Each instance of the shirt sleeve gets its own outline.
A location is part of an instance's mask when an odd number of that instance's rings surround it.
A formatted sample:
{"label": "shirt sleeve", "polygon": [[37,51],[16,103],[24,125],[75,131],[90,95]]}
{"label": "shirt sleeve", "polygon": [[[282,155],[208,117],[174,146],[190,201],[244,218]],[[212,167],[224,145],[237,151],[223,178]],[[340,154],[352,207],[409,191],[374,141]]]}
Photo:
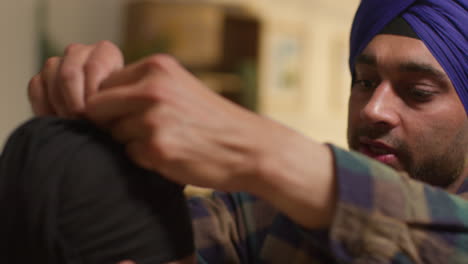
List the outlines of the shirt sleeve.
{"label": "shirt sleeve", "polygon": [[277,211],[263,201],[247,193],[231,193],[215,192],[208,197],[192,197],[188,202],[192,217],[192,223],[194,231],[195,241],[199,263],[256,263],[266,235],[269,231]]}
{"label": "shirt sleeve", "polygon": [[440,189],[409,178],[406,174],[401,174],[386,166],[370,159],[358,153],[349,152],[330,146],[334,154],[335,166],[335,172],[338,183],[338,202],[333,223],[329,233],[330,237],[330,247],[335,257],[339,262],[368,263],[468,263],[468,201],[461,197],[465,194],[454,195]]}

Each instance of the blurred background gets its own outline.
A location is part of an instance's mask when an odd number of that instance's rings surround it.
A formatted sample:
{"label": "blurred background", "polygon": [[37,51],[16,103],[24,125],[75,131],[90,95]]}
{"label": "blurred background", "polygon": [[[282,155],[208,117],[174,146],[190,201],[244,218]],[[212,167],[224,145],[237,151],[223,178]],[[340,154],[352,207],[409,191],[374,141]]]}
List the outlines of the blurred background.
{"label": "blurred background", "polygon": [[112,41],[123,49],[127,63],[157,52],[171,53],[210,88],[242,106],[283,123],[319,141],[330,142],[345,147],[347,101],[350,79],[347,63],[349,30],[359,0],[127,0],[1,0],[0,5],[0,147],[16,126],[32,116],[27,100],[26,89],[28,81],[40,68],[46,57],[60,54],[67,45],[74,42],[93,43],[103,39]]}

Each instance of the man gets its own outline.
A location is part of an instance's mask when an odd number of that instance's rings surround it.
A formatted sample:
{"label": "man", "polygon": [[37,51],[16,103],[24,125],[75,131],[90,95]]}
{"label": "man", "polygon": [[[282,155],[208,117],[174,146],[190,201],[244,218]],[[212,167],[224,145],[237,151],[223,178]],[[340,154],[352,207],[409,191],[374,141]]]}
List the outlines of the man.
{"label": "man", "polygon": [[36,115],[84,116],[112,134],[113,138],[125,145],[127,155],[141,167],[158,172],[174,182],[210,187],[231,193],[215,193],[212,199],[197,198],[189,200],[198,256],[201,263],[237,263],[465,263],[468,259],[468,202],[462,198],[468,194],[468,140],[467,29],[463,25],[468,19],[466,2],[461,0],[387,1],[363,0],[357,14],[352,28],[350,66],[353,78],[349,108],[348,140],[351,148],[380,162],[375,162],[362,155],[317,143],[281,125],[242,109],[213,94],[169,56],[157,55],[123,68],[120,52],[108,43],[70,46],[63,58],[50,59],[43,71],[32,80],[29,92]]}

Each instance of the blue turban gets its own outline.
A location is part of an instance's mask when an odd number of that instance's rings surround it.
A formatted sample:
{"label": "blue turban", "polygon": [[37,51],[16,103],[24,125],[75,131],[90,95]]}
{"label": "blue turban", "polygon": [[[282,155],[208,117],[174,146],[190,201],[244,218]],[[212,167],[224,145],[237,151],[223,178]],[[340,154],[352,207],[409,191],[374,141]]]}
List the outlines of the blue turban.
{"label": "blue turban", "polygon": [[349,64],[352,73],[354,73],[354,64],[356,58],[376,35],[390,22],[397,17],[400,16],[404,18],[427,47],[448,75],[459,96],[468,115],[468,43],[467,39],[468,25],[468,0],[362,0],[355,17],[351,31]]}

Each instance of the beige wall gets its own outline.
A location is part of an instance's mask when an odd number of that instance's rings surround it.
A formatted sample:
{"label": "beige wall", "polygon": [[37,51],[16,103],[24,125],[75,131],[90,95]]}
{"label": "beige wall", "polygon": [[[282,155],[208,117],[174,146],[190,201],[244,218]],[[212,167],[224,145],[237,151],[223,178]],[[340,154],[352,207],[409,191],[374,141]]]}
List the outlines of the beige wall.
{"label": "beige wall", "polygon": [[63,48],[68,44],[75,42],[86,43],[93,43],[102,40],[110,40],[117,43],[120,42],[122,19],[122,9],[127,0],[49,0],[49,13],[48,26],[50,37],[56,44],[59,48]]}
{"label": "beige wall", "polygon": [[26,98],[26,87],[29,77],[35,72],[36,57],[36,36],[34,32],[34,7],[35,1],[31,0],[2,0],[0,3],[0,37],[1,41],[0,48],[0,146],[3,145],[4,140],[11,130],[28,117],[30,113]]}

